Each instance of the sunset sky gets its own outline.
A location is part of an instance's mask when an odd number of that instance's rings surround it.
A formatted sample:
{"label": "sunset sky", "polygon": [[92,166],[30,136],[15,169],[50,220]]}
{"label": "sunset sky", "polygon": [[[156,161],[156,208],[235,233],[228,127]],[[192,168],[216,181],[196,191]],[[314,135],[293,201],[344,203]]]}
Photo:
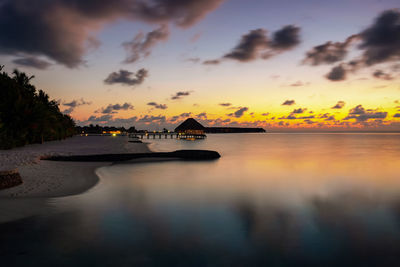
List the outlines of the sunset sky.
{"label": "sunset sky", "polygon": [[135,126],[140,129],[160,130],[165,127],[171,130],[188,117],[192,117],[209,126],[252,126],[274,131],[309,130],[369,130],[400,131],[400,6],[398,0],[340,0],[332,1],[310,0],[121,0],[36,0],[34,6],[30,0],[0,0],[0,62],[8,73],[16,68],[36,76],[32,83],[60,102],[60,109],[73,117],[78,125],[94,124],[120,126]]}

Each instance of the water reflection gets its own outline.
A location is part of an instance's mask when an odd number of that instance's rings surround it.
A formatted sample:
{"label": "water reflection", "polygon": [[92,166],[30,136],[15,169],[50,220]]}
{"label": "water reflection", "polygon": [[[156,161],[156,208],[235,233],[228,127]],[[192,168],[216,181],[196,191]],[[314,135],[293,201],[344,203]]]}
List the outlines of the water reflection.
{"label": "water reflection", "polygon": [[[85,195],[49,200],[47,212],[34,217],[0,225],[0,255],[7,266],[23,266],[28,262],[33,266],[91,265],[110,266],[314,266],[398,266],[400,262],[400,182],[399,177],[400,135],[270,135],[233,135],[228,138],[224,136],[213,136],[201,143],[179,143],[197,148],[213,148],[224,154],[220,160],[211,162],[174,162],[146,163],[138,165],[116,165],[99,169],[98,173],[102,179],[98,186]],[[177,144],[167,143],[156,144],[160,150],[168,150]]]}

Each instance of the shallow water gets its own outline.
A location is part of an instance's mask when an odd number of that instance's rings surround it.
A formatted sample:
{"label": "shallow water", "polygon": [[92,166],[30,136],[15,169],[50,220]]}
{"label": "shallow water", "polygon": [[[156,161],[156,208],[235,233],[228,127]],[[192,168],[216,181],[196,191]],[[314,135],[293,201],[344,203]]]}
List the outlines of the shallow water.
{"label": "shallow water", "polygon": [[48,200],[43,214],[10,223],[0,224],[0,257],[5,266],[21,265],[38,266],[86,265],[113,266],[310,266],[400,266],[400,134],[229,134],[225,135],[209,135],[206,140],[193,142],[176,140],[150,140],[153,150],[168,151],[179,149],[210,149],[219,151],[222,156],[219,160],[200,162],[182,161],[115,165],[98,169],[101,183],[83,195]]}

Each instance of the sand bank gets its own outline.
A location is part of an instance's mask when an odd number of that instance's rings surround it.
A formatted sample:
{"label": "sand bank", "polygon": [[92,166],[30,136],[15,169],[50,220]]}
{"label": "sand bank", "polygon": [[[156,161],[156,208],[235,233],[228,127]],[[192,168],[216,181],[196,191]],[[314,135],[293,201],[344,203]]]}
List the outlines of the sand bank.
{"label": "sand bank", "polygon": [[87,155],[107,153],[145,153],[150,151],[145,143],[129,143],[127,137],[95,136],[77,136],[61,141],[54,141],[43,144],[32,145],[10,150],[0,150],[0,170],[14,169],[17,168],[23,180],[23,184],[9,189],[0,190],[0,198],[38,198],[59,197],[78,194],[86,191],[95,185],[99,179],[95,173],[95,169],[111,163],[97,162],[65,162],[41,161],[40,158],[44,156],[50,156]]}

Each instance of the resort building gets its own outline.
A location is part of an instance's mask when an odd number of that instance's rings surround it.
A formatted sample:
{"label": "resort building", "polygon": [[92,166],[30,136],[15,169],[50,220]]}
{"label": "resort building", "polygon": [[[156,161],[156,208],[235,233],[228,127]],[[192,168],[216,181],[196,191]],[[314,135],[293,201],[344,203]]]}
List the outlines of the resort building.
{"label": "resort building", "polygon": [[194,119],[193,118],[189,118],[183,122],[177,127],[175,128],[175,132],[178,133],[178,138],[185,139],[203,139],[206,137],[205,132],[205,127],[198,122]]}

